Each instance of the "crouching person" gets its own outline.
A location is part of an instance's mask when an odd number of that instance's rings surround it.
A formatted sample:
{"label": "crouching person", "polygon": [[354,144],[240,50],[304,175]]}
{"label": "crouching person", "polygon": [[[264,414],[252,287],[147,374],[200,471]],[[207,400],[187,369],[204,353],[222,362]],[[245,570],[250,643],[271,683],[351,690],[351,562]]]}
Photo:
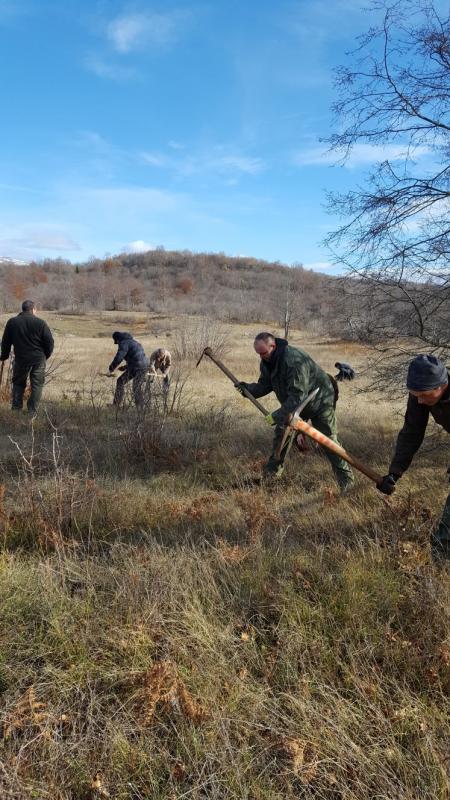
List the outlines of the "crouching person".
{"label": "crouching person", "polygon": [[163,385],[165,390],[167,391],[169,387],[169,375],[172,365],[171,354],[166,348],[159,348],[152,353],[150,357],[149,370],[150,376],[155,376],[158,372],[163,375]]}
{"label": "crouching person", "polygon": [[353,368],[348,364],[344,362],[336,362],[335,367],[339,370],[335,377],[336,381],[353,380],[355,376],[355,372]]}
{"label": "crouching person", "polygon": [[122,374],[117,380],[113,403],[114,405],[118,406],[123,402],[125,386],[131,379],[133,382],[133,394],[136,407],[141,408],[144,406],[144,390],[146,381],[148,366],[148,361],[142,346],[130,333],[117,331],[112,334],[113,341],[118,347],[117,353],[109,367],[110,376],[118,366],[125,360],[126,367]]}
{"label": "crouching person", "polygon": [[[450,431],[450,396],[449,373],[443,362],[433,355],[419,355],[410,362],[406,384],[409,394],[403,428],[398,435],[395,452],[389,468],[389,472],[377,486],[380,491],[389,495],[393,493],[397,482],[410,465],[415,454],[422,444],[430,416],[449,433]],[[431,535],[431,553],[435,561],[450,560],[450,493],[446,502],[441,520]]]}

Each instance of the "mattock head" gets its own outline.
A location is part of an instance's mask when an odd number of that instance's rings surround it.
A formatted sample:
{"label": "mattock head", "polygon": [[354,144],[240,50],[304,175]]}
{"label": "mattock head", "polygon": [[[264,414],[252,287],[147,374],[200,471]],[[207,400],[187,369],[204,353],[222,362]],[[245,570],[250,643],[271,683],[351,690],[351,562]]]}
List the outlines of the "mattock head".
{"label": "mattock head", "polygon": [[204,356],[209,356],[213,353],[212,352],[210,347],[205,347],[200,356],[196,364],[196,367],[198,367]]}
{"label": "mattock head", "polygon": [[290,420],[290,424],[295,423],[300,417],[301,413],[306,406],[315,398],[319,391],[319,387],[318,387],[310,393],[295,410],[291,416]]}

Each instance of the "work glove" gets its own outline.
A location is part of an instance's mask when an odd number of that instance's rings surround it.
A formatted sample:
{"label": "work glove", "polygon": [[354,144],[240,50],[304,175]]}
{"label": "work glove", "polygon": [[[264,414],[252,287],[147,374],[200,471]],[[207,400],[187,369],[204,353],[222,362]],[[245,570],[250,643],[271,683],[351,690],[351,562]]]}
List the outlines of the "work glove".
{"label": "work glove", "polygon": [[274,419],[272,414],[270,413],[264,417],[265,422],[270,426],[274,426],[277,424],[275,419]]}
{"label": "work glove", "polygon": [[391,495],[395,490],[396,482],[399,476],[397,476],[391,473],[383,477],[381,481],[376,484],[378,490],[383,493],[387,495]]}
{"label": "work glove", "polygon": [[246,396],[243,391],[247,389],[247,385],[245,382],[241,381],[235,384],[236,391],[237,390],[243,397],[247,397]]}

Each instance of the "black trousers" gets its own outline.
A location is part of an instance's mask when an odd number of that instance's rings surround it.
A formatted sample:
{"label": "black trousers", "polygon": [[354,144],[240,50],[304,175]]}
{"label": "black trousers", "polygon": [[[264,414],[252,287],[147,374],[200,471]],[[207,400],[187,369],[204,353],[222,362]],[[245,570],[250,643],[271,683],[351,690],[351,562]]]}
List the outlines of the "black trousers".
{"label": "black trousers", "polygon": [[147,375],[147,368],[131,373],[127,368],[117,380],[116,385],[115,393],[113,401],[115,405],[120,405],[123,401],[125,389],[125,385],[131,380],[133,381],[133,394],[136,407],[142,408],[144,404],[144,391]]}

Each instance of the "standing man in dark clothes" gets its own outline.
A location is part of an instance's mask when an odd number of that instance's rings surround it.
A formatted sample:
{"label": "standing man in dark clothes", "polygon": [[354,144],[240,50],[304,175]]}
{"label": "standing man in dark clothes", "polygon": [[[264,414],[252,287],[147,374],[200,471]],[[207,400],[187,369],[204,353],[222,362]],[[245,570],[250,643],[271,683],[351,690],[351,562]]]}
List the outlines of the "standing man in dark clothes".
{"label": "standing man in dark clothes", "polygon": [[[285,339],[276,338],[270,333],[264,332],[257,335],[254,342],[254,349],[260,357],[260,377],[256,383],[239,383],[236,388],[240,391],[245,388],[256,398],[263,397],[273,391],[281,405],[279,409],[266,417],[268,424],[275,426],[275,430],[272,453],[264,469],[265,475],[278,477],[282,474],[284,461],[287,450],[287,442],[279,455],[277,451],[283,438],[288,419],[298,406],[314,389],[319,388],[317,396],[306,406],[301,415],[304,420],[310,419],[315,428],[338,443],[337,428],[335,413],[336,393],[331,377],[303,350],[290,346]],[[337,482],[342,492],[346,492],[354,483],[354,476],[348,463],[337,455],[326,449],[325,454],[330,462]]]}
{"label": "standing man in dark clothes", "polygon": [[131,380],[133,381],[133,392],[135,403],[138,408],[142,408],[144,404],[144,387],[146,379],[148,367],[148,361],[142,346],[130,333],[117,331],[112,334],[113,342],[118,345],[118,352],[108,368],[111,375],[124,359],[126,363],[126,368],[121,376],[117,380],[113,404],[118,406],[122,403],[124,395],[125,384]]}
{"label": "standing man in dark clothes", "polygon": [[353,380],[355,376],[355,372],[352,367],[348,364],[344,362],[336,362],[335,367],[339,370],[337,375],[334,377],[338,381],[349,380]]}
{"label": "standing man in dark clothes", "polygon": [[9,319],[5,327],[2,339],[0,361],[6,361],[10,355],[11,347],[15,348],[12,381],[12,410],[22,411],[24,394],[28,376],[30,377],[31,393],[27,402],[28,414],[35,416],[41,398],[45,379],[46,360],[51,356],[54,346],[53,336],[46,322],[36,316],[36,305],[32,300],[27,300],[22,303],[22,312],[16,316]]}
{"label": "standing man in dark clothes", "polygon": [[[450,433],[450,385],[448,368],[434,355],[419,355],[410,362],[406,383],[409,394],[403,428],[399,432],[395,452],[389,468],[389,472],[377,486],[380,491],[389,495],[395,491],[396,482],[409,467],[415,454],[423,442],[430,414],[438,424]],[[450,493],[446,502],[441,520],[431,535],[431,547],[432,555],[435,560],[450,559]]]}

